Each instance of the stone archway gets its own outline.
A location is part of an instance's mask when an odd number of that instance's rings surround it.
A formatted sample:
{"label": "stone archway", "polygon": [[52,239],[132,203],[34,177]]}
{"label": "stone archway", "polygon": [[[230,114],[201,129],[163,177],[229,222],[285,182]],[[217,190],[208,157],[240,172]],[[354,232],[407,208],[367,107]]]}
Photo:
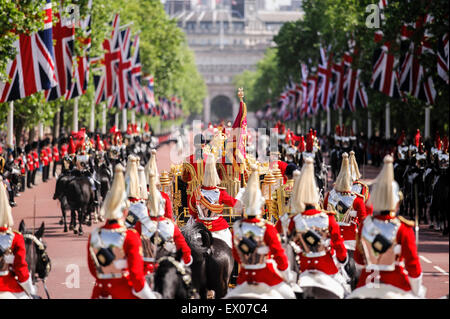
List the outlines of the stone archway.
{"label": "stone archway", "polygon": [[214,122],[215,123],[219,122],[222,120],[226,121],[227,120],[232,120],[233,118],[233,103],[231,99],[227,96],[225,95],[217,95],[212,99],[211,104],[211,108],[210,121]]}

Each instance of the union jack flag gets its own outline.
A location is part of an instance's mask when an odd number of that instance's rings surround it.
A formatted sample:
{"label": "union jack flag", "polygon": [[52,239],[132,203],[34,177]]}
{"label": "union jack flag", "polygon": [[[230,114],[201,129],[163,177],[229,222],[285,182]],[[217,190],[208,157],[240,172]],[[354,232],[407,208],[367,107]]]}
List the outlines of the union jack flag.
{"label": "union jack flag", "polygon": [[45,8],[44,29],[30,35],[24,34],[20,34],[14,45],[16,51],[16,55],[15,59],[9,62],[6,69],[11,82],[0,82],[0,103],[24,98],[42,90],[47,90],[55,86],[57,83],[54,58],[52,28],[52,8],[50,0],[46,0]]}
{"label": "union jack flag", "polygon": [[438,74],[448,85],[449,81],[449,33],[446,33],[438,42],[438,48],[437,57],[438,61],[437,64]]}
{"label": "union jack flag", "polygon": [[[80,39],[84,46],[84,54],[76,58],[77,63],[77,67],[74,71],[73,81],[69,91],[66,96],[66,99],[71,99],[81,95],[85,94],[88,85],[90,65],[90,59],[89,54],[91,46],[91,15],[88,15],[86,18],[80,21],[80,27],[85,33],[87,37]],[[90,0],[88,4],[88,9],[90,10],[92,6],[92,0]]]}
{"label": "union jack flag", "polygon": [[119,94],[119,102],[120,110],[124,108],[129,100],[128,99],[128,93],[129,95],[128,86],[128,73],[131,69],[132,65],[131,56],[131,28],[127,28],[120,33],[119,41],[120,45],[120,52],[119,63],[115,66],[115,70],[117,77],[116,83]]}
{"label": "union jack flag", "polygon": [[300,117],[303,118],[308,111],[308,70],[307,65],[302,63],[301,65],[302,79],[301,85],[302,89],[302,100]]}
{"label": "union jack flag", "polygon": [[101,75],[95,74],[93,76],[95,91],[95,104],[97,105],[104,101],[107,101],[106,88],[106,77],[104,72],[103,71]]}
{"label": "union jack flag", "polygon": [[67,91],[71,86],[72,79],[73,59],[75,32],[75,24],[68,25],[64,25],[59,12],[54,14],[58,20],[53,27],[53,33],[55,61],[56,71],[57,85],[49,90],[46,90],[45,95],[47,101],[54,100],[65,95]]}
{"label": "union jack flag", "polygon": [[333,64],[332,62],[333,52],[330,53],[329,57],[327,57],[325,48],[321,47],[320,50],[321,63],[319,65],[318,70],[318,74],[321,79],[320,88],[322,93],[320,103],[325,111],[329,108],[331,102],[333,82],[332,84],[332,78],[333,74],[332,69]]}
{"label": "union jack flag", "polygon": [[144,108],[144,103],[143,90],[141,84],[141,69],[140,56],[139,39],[139,35],[136,35],[133,42],[132,46],[134,50],[132,60],[132,67],[128,74],[128,78],[129,82],[128,87],[129,95],[129,99],[132,101],[138,112]]}
{"label": "union jack flag", "polygon": [[[391,97],[398,98],[401,96],[399,89],[398,75],[395,69],[397,61],[393,54],[389,54],[390,42],[385,42],[382,46],[374,51],[373,58],[373,71],[370,83],[370,87],[383,93]],[[376,33],[375,37],[375,41],[378,42],[382,40],[382,36],[381,33]]]}
{"label": "union jack flag", "polygon": [[144,106],[146,115],[147,114],[152,113],[152,115],[154,115],[156,103],[155,104],[154,89],[154,80],[152,76],[148,76],[142,79],[148,81],[147,85],[143,87]]}
{"label": "union jack flag", "polygon": [[119,61],[121,53],[119,39],[119,29],[120,19],[118,14],[116,14],[113,20],[112,24],[113,28],[110,39],[105,39],[102,44],[104,50],[106,51],[103,57],[102,62],[105,68],[106,82],[106,93],[108,97],[112,96],[114,93],[114,87],[116,80],[115,66]]}

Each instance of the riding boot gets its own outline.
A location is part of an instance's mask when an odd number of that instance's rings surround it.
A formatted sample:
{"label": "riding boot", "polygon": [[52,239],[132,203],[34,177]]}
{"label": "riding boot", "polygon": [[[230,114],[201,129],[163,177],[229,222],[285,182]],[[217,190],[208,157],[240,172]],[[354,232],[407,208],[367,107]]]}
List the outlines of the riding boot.
{"label": "riding boot", "polygon": [[238,264],[235,260],[234,262],[233,270],[232,272],[230,280],[230,285],[231,285],[235,286],[236,284],[239,272],[238,268]]}

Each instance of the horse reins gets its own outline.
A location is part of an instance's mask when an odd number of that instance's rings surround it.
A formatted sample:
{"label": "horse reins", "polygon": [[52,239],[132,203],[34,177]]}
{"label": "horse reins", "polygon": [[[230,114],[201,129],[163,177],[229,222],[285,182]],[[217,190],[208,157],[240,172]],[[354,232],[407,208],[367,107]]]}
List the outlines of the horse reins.
{"label": "horse reins", "polygon": [[[44,245],[35,235],[31,234],[23,234],[23,237],[31,240],[37,247],[39,251],[43,252],[43,254],[47,254],[45,252],[45,247]],[[47,287],[45,277],[43,278],[37,277],[36,280],[39,281],[39,280],[42,281],[45,293],[46,293],[48,299],[50,299],[50,298]],[[50,268],[49,263],[47,263],[46,266],[46,268]],[[46,269],[46,272],[47,274],[51,271],[48,269]],[[34,250],[34,245],[33,248]]]}

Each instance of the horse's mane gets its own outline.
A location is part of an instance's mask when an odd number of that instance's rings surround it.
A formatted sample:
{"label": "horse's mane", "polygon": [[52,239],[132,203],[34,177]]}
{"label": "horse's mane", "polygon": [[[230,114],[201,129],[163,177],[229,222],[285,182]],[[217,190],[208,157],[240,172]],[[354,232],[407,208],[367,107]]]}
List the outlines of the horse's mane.
{"label": "horse's mane", "polygon": [[[188,223],[180,229],[187,243],[191,249],[191,252],[195,260],[199,260],[203,254],[207,253],[208,249],[212,246],[213,240],[212,234],[206,227],[206,226],[201,223]],[[198,233],[201,237],[201,241],[197,240]]]}

